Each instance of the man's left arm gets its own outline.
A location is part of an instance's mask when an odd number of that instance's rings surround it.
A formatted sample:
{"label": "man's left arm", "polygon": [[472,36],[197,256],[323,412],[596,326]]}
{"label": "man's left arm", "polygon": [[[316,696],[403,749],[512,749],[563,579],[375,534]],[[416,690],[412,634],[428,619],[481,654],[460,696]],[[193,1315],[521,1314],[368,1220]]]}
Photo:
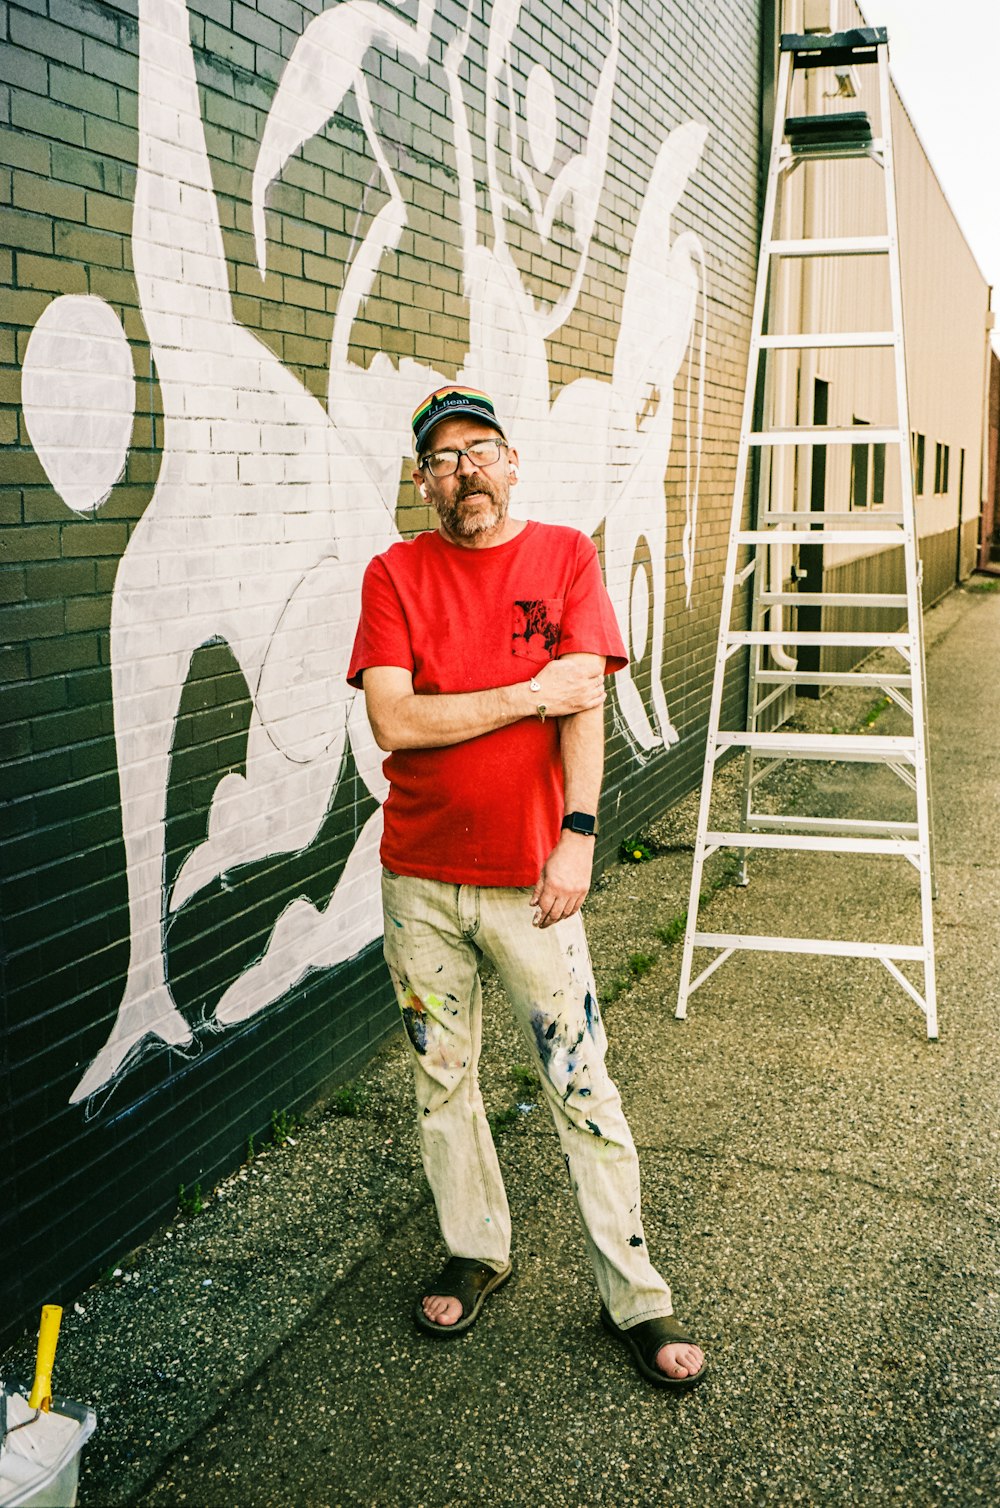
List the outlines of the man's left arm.
{"label": "man's left arm", "polygon": [[[579,911],[590,889],[595,845],[595,838],[564,830],[545,863],[540,877],[532,893],[532,902],[539,910],[538,927],[547,927]],[[604,764],[604,716],[602,706],[561,718],[560,743],[564,782],[565,810],[597,814]],[[565,656],[604,670],[605,656],[577,654]]]}

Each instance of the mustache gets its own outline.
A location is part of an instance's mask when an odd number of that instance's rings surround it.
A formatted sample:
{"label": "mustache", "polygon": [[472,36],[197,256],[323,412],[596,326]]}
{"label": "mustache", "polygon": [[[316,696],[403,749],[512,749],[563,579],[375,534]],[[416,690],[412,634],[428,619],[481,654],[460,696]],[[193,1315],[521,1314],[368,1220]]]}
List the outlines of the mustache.
{"label": "mustache", "polygon": [[475,474],[463,478],[455,495],[455,502],[460,502],[464,499],[473,495],[480,494],[487,495],[496,505],[500,501],[496,490],[490,480],[480,474]]}

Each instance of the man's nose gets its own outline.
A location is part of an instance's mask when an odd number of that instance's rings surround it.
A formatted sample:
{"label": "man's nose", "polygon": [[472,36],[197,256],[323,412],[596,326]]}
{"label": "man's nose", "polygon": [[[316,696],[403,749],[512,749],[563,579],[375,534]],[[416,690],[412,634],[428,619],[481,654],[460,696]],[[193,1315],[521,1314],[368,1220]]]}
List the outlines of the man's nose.
{"label": "man's nose", "polygon": [[457,470],[462,473],[464,464],[467,469],[466,474],[476,471],[478,468],[466,451],[462,451],[459,455]]}

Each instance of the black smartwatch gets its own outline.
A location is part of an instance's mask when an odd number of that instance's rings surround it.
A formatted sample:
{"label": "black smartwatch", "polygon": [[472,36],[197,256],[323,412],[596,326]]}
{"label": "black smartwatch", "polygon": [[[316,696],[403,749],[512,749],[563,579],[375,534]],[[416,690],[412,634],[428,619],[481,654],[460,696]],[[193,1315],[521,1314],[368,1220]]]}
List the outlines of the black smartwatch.
{"label": "black smartwatch", "polygon": [[596,816],[581,812],[572,812],[565,815],[561,825],[563,830],[568,830],[577,834],[592,837],[596,836],[598,829]]}

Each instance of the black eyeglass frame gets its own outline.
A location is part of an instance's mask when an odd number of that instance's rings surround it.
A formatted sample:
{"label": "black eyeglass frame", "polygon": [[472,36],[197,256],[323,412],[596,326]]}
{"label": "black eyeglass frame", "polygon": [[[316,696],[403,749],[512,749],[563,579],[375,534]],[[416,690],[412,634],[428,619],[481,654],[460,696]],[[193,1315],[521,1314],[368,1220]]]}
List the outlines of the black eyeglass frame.
{"label": "black eyeglass frame", "polygon": [[[475,468],[494,466],[500,459],[501,450],[510,449],[508,442],[496,436],[496,439],[481,439],[464,449],[449,447],[439,451],[431,451],[418,461],[418,469],[423,471],[429,468],[430,462],[436,457],[455,456],[455,464],[451,471],[440,473],[428,472],[435,480],[442,479],[457,473],[462,456],[468,456]],[[497,445],[497,454],[491,461],[476,460],[473,453],[477,448],[486,445]]]}

